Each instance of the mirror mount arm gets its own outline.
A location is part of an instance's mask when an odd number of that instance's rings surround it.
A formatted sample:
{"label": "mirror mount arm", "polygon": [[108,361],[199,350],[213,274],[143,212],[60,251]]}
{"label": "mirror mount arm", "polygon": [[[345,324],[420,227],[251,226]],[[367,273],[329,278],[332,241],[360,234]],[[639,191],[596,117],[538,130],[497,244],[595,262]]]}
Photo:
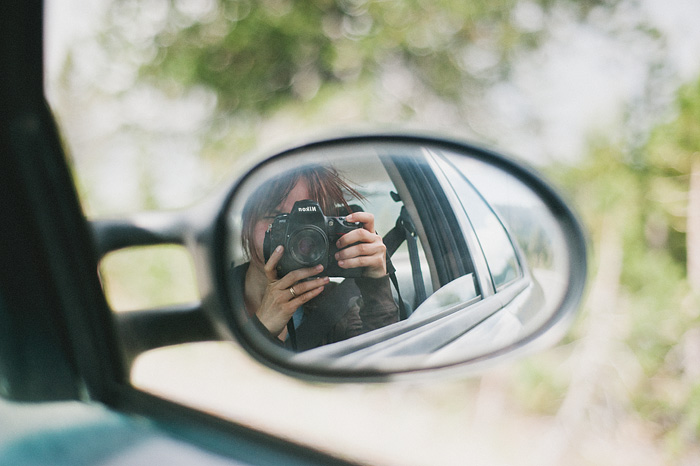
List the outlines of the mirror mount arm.
{"label": "mirror mount arm", "polygon": [[90,220],[90,224],[92,231],[98,259],[101,259],[109,253],[126,247],[159,245],[166,244],[185,244],[187,225],[182,215],[169,212],[150,212],[130,218]]}
{"label": "mirror mount arm", "polygon": [[186,343],[220,340],[210,320],[198,302],[191,305],[175,306],[130,312],[114,313],[118,336],[121,340],[121,346],[126,368],[130,367],[134,361],[140,354],[152,349]]}
{"label": "mirror mount arm", "polygon": [[[185,343],[221,340],[201,302],[188,304],[149,309],[119,312],[113,314],[124,361],[126,367],[130,367],[140,354],[152,349]],[[195,230],[185,210],[177,212],[147,212],[126,218],[116,219],[102,219],[90,221],[97,257],[99,261],[112,251],[131,247],[175,244],[188,246],[188,239],[195,237]]]}

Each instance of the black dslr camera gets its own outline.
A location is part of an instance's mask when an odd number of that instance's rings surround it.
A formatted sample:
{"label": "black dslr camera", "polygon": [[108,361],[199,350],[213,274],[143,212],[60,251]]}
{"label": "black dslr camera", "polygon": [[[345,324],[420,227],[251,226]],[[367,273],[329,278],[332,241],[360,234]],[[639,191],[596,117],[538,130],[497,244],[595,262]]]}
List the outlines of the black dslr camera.
{"label": "black dslr camera", "polygon": [[337,261],[334,256],[339,250],[336,246],[336,241],[344,234],[363,227],[359,222],[353,223],[347,222],[344,217],[326,217],[317,202],[312,200],[302,200],[295,203],[290,213],[277,215],[266,231],[263,248],[265,263],[278,245],[283,245],[284,253],[277,266],[278,278],[294,270],[315,266],[321,264],[324,268],[322,274],[332,277],[343,277],[356,278],[362,276],[363,268],[344,269],[338,266]]}

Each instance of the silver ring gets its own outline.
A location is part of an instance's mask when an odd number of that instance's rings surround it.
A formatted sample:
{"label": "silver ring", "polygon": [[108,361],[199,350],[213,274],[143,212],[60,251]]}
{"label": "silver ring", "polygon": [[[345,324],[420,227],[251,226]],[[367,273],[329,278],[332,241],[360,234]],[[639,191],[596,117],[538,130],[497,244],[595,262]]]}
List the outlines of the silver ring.
{"label": "silver ring", "polygon": [[293,287],[290,287],[289,290],[293,298],[297,298],[295,297],[297,296],[295,291],[294,291]]}

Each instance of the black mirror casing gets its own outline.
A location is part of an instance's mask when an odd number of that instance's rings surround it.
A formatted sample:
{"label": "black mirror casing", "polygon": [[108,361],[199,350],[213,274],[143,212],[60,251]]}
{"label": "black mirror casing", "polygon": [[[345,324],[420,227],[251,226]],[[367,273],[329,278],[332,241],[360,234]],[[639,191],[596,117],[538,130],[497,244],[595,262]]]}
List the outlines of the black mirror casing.
{"label": "black mirror casing", "polygon": [[[238,180],[230,192],[216,221],[212,257],[217,291],[226,305],[216,310],[214,320],[225,320],[232,335],[258,360],[288,374],[322,381],[375,381],[400,376],[414,376],[441,371],[474,371],[484,366],[552,343],[561,338],[572,321],[584,293],[587,274],[587,256],[585,234],[575,214],[559,194],[532,169],[498,153],[458,141],[413,135],[365,135],[319,141],[284,151],[260,163]],[[411,319],[346,341],[300,353],[295,353],[261,335],[259,323],[252,324],[249,315],[241,310],[244,306],[240,290],[231,288],[232,248],[239,239],[231,232],[240,226],[240,214],[234,221],[232,212],[243,209],[235,204],[250,194],[255,176],[283,171],[299,164],[309,162],[347,160],[346,152],[366,150],[381,152],[397,150],[417,154],[424,152],[446,153],[460,162],[460,157],[501,172],[525,186],[546,208],[553,224],[559,229],[564,247],[559,250],[561,262],[566,264],[565,281],[556,305],[536,328],[505,344],[482,351],[461,351],[462,357],[434,357],[433,349],[453,344],[449,342],[429,342],[424,336],[426,352],[417,358],[406,343],[394,344],[394,349],[371,350],[398,339],[399,333],[428,334],[427,326],[436,326],[440,318],[432,316],[419,323],[410,323]],[[458,325],[475,326],[480,322],[482,330],[493,327],[494,336],[499,325],[490,325],[496,321],[494,310],[485,310],[496,298],[507,299],[508,289],[502,292],[480,276],[478,258],[472,259],[463,267],[444,257],[439,258],[433,246],[425,245],[433,257],[430,262],[434,290],[447,289],[444,285],[458,277],[458,272],[448,278],[450,268],[475,268],[475,287],[483,299],[488,293],[492,299],[484,299],[475,308],[484,308],[481,321],[473,323],[467,319],[467,312],[461,312]],[[533,296],[542,291],[529,286],[529,295]],[[442,312],[455,314],[450,319],[458,322],[454,309]],[[521,278],[531,277],[526,266]],[[522,251],[516,246],[519,261],[523,260]],[[371,356],[371,352],[395,356]],[[408,178],[399,177],[399,184]],[[361,341],[353,347],[353,340]]]}

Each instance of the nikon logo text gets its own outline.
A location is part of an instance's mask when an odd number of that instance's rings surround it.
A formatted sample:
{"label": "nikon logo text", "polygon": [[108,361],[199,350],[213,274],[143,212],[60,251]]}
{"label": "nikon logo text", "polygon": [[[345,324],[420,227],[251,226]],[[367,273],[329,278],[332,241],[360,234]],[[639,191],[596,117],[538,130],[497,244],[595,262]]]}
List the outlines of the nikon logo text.
{"label": "nikon logo text", "polygon": [[311,206],[307,207],[302,207],[298,208],[298,211],[301,212],[314,212],[318,209],[314,206]]}

